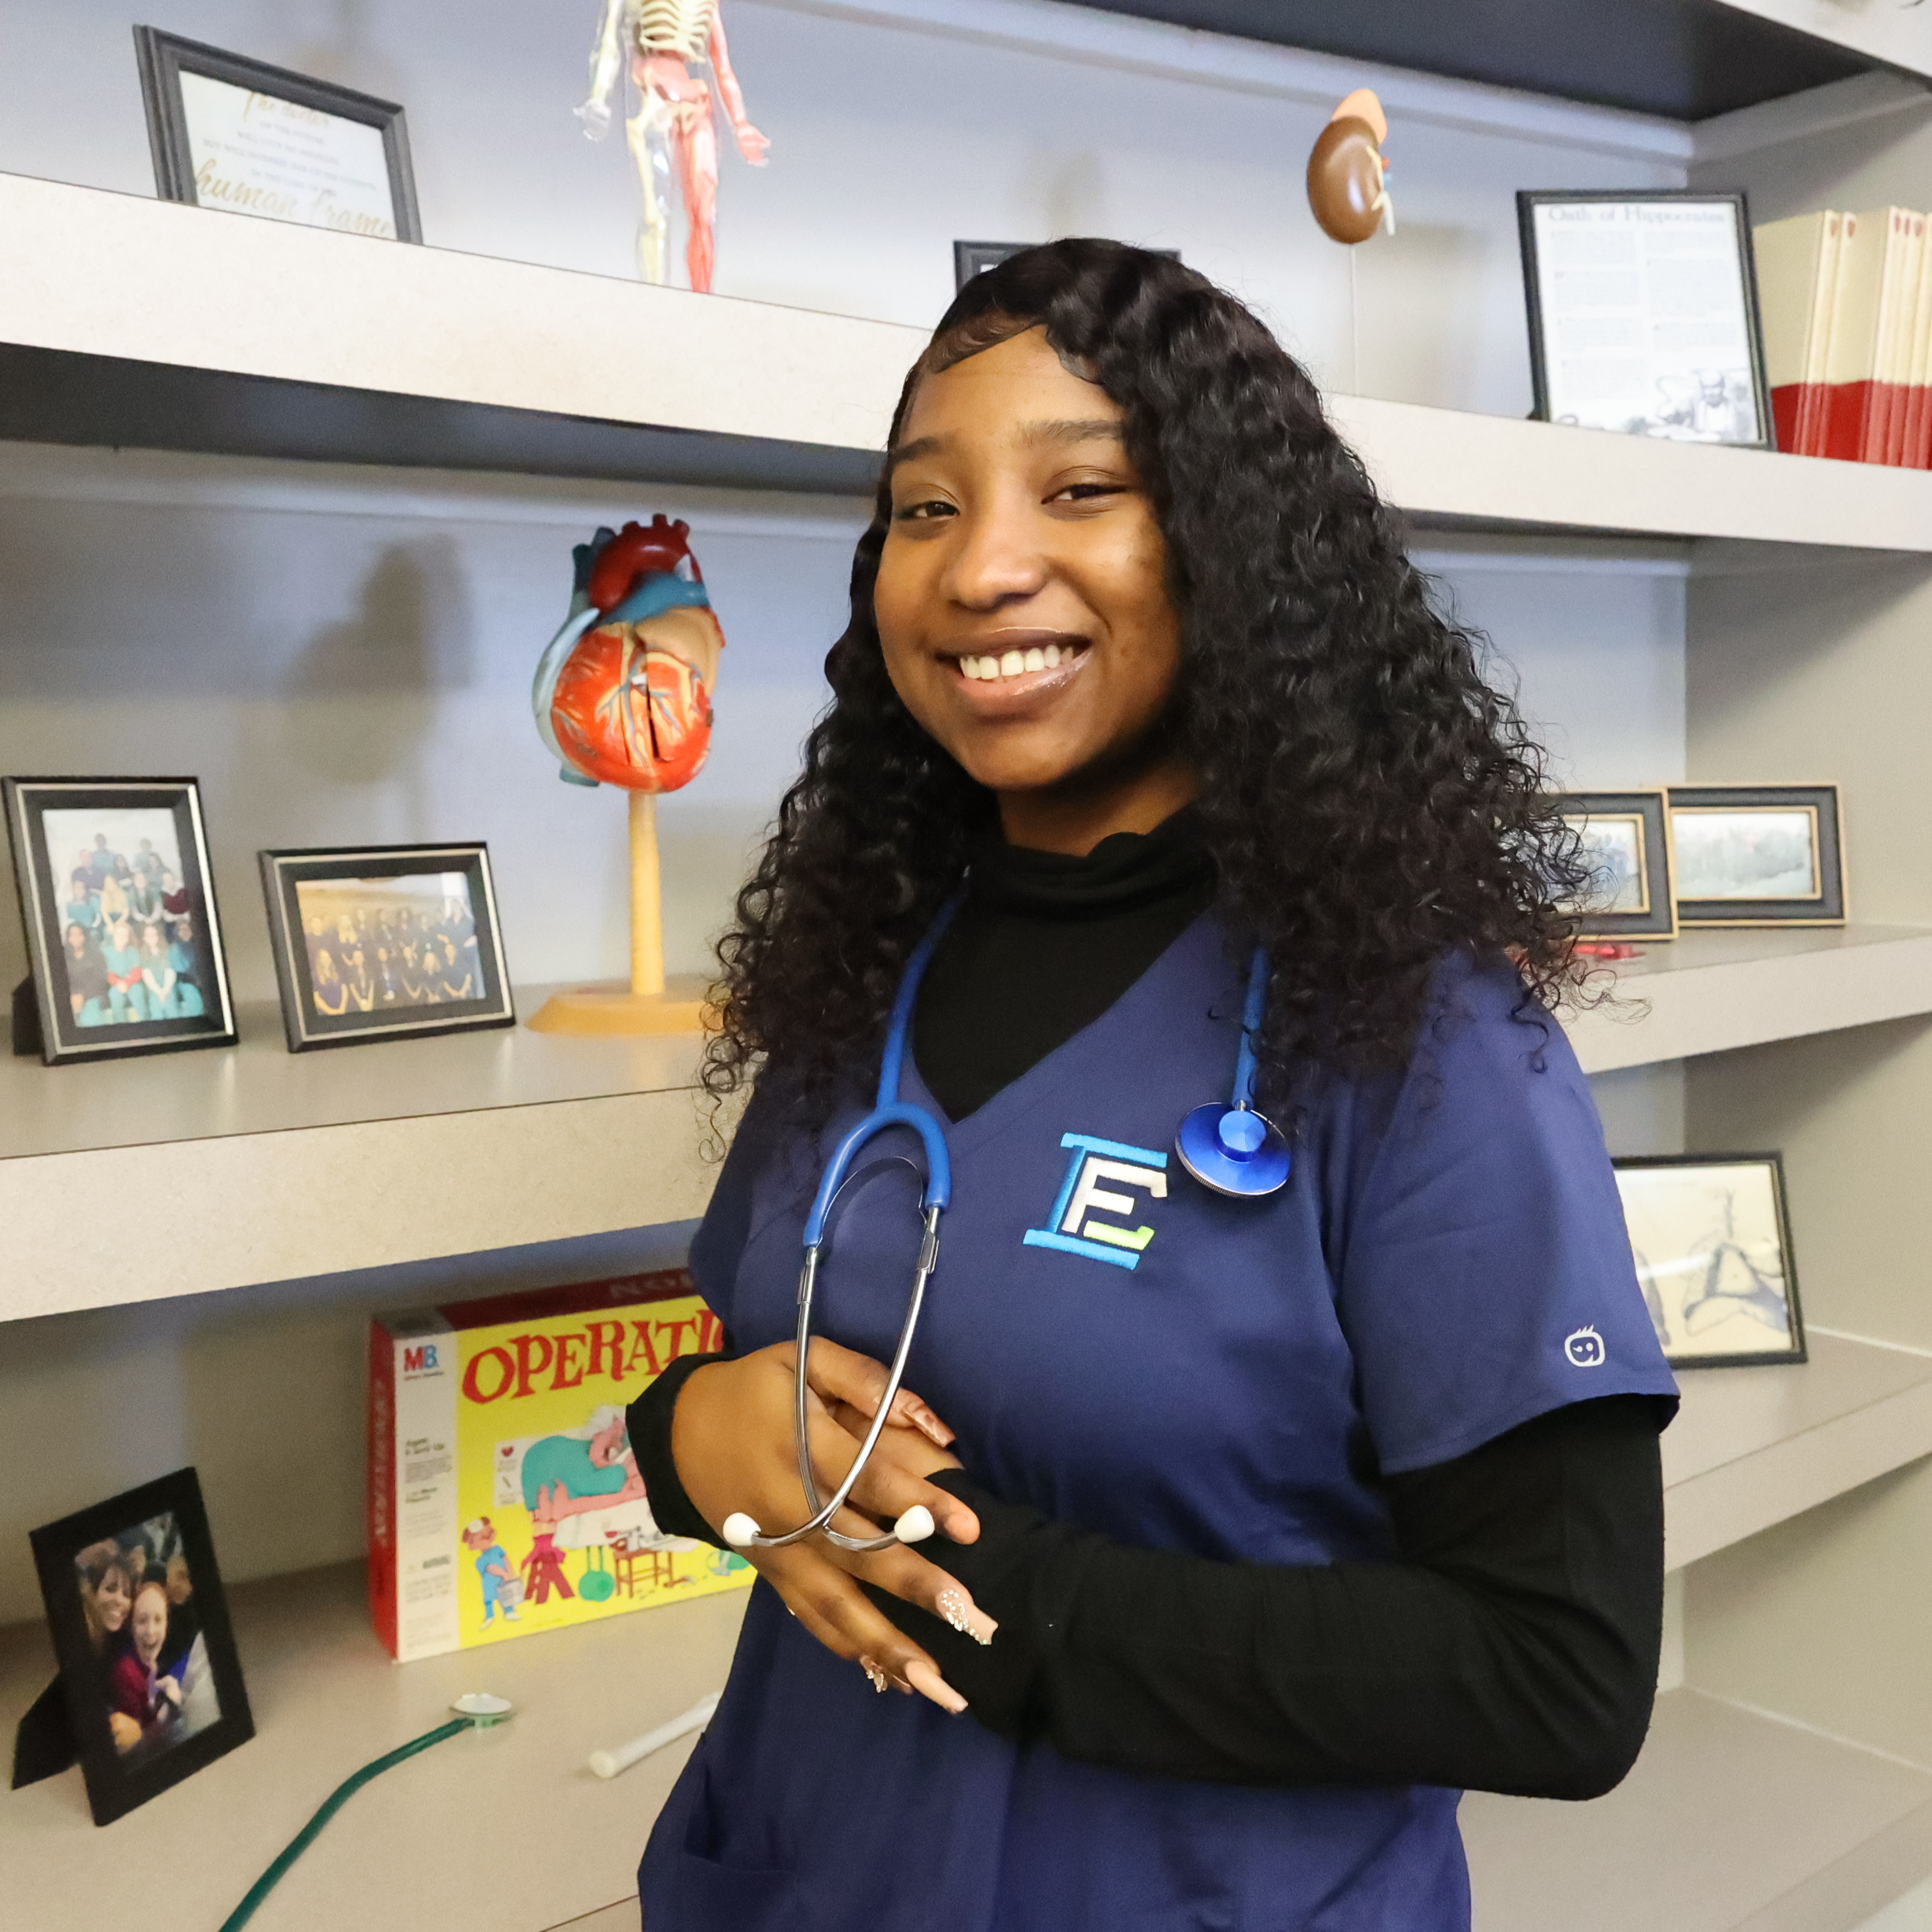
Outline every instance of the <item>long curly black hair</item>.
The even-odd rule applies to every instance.
[[[1198,774],[1198,819],[1218,873],[1218,910],[1238,952],[1265,944],[1273,969],[1259,1054],[1265,1085],[1280,1095],[1306,1070],[1397,1064],[1411,1051],[1436,964],[1453,948],[1517,961],[1532,1012],[1548,1010],[1573,976],[1573,922],[1560,908],[1582,893],[1588,870],[1544,792],[1544,760],[1510,699],[1484,682],[1472,637],[1438,614],[1360,464],[1329,424],[1308,375],[1244,305],[1173,259],[1106,240],[1066,239],[1023,250],[962,288],[908,377],[892,426],[895,444],[920,380],[1033,326],[1124,411],[1125,442],[1166,536],[1168,590],[1183,629],[1182,662],[1168,724]],[[720,1100],[768,1064],[818,1112],[844,1081],[872,1066],[906,959],[996,814],[993,799],[913,719],[888,680],[872,607],[890,500],[884,478],[851,571],[850,622],[825,660],[834,700],[806,740],[804,763],[720,946],[719,1030],[709,1042],[704,1083]]]

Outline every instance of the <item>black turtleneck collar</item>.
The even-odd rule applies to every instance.
[[[1215,876],[1193,811],[1184,809],[1148,834],[1113,834],[1083,857],[1040,852],[988,838],[974,853],[968,899],[938,949],[921,988],[914,1023],[913,1057],[930,1091],[950,1119],[962,1120],[1108,1010],[1212,901]]]

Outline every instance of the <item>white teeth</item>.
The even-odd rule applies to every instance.
[[[958,660],[962,676],[970,681],[991,681],[1057,668],[1074,660],[1075,650],[1052,644],[1046,646],[1009,650],[999,656],[962,655]]]
[[[1045,648],[1042,656],[1045,668],[1057,668],[1062,660],[1060,648],[1057,644],[1051,644]]]
[[[1042,670],[1047,668],[1043,650],[1036,647],[1028,650],[1024,655],[1024,669],[1029,672]]]
[[[980,676],[978,658],[968,656],[962,656],[958,661],[962,676],[969,680],[977,680]]]
[[[1005,652],[998,660],[998,673],[1003,677],[1022,674],[1025,668],[1024,654],[1016,650]]]

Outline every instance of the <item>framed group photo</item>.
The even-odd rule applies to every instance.
[[[1622,1158],[1614,1164],[1638,1279],[1660,1346],[1673,1367],[1803,1362],[1806,1352],[1780,1156],[1774,1154]]]
[[[234,1043],[237,1034],[197,784],[194,778],[19,778],[1,784],[25,932],[42,1057],[47,1064]]]
[[[1748,209],[1742,193],[1659,190],[1625,191],[1521,191],[1516,196],[1528,322],[1534,416],[1546,421],[1636,435],[1766,448],[1774,446]]]
[[[133,28],[158,194],[166,200],[368,236],[420,243],[422,236],[404,109],[399,105],[144,26]]]
[[[486,847],[466,844],[261,852],[260,861],[287,1042],[290,1052],[514,1024],[515,1018]]]
[[[1660,788],[1624,792],[1567,794],[1557,801],[1564,823],[1578,839],[1578,856],[1591,870],[1591,886],[1573,910],[1579,917],[1578,938],[1587,941],[1671,939],[1678,932],[1666,794]]]
[[[60,1694],[72,1755],[79,1756],[94,1822],[106,1825],[248,1740],[254,1730],[198,1482],[194,1469],[187,1468],[31,1532],[31,1543],[59,1671]]]
[[[1838,789],[1835,784],[1807,786],[1672,786],[1668,793],[1678,916],[1685,926],[1827,926],[1844,924],[1847,914]]]

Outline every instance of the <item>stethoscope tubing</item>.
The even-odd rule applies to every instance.
[[[870,1461],[902,1384],[926,1294],[939,1260],[939,1218],[950,1200],[950,1167],[944,1127],[928,1109],[900,1100],[899,1090],[914,1006],[925,970],[964,897],[964,884],[944,904],[908,961],[890,1013],[874,1106],[840,1141],[820,1179],[804,1229],[804,1252],[798,1284],[794,1379],[794,1426],[799,1475],[809,1518],[793,1530],[770,1535],[736,1514],[724,1526],[728,1540],[738,1547],[779,1548],[820,1534],[839,1549],[860,1552],[886,1550],[902,1540],[895,1530],[875,1538],[856,1538],[831,1528]],[[858,1155],[878,1135],[894,1126],[910,1128],[920,1136],[928,1163],[920,1205],[923,1238],[884,1390],[855,1458],[832,1496],[823,1498],[811,1460],[809,1364],[812,1313],[826,1220]],[[1262,1022],[1269,969],[1265,950],[1256,948],[1250,970],[1231,1105],[1196,1108],[1184,1123],[1176,1149],[1187,1171],[1216,1192],[1250,1198],[1276,1191],[1287,1178],[1290,1158],[1278,1130],[1252,1108],[1257,1069],[1255,1042]],[[1216,1132],[1208,1115],[1220,1121],[1246,1114],[1244,1146],[1237,1153],[1218,1138],[1190,1147],[1190,1138]]]

